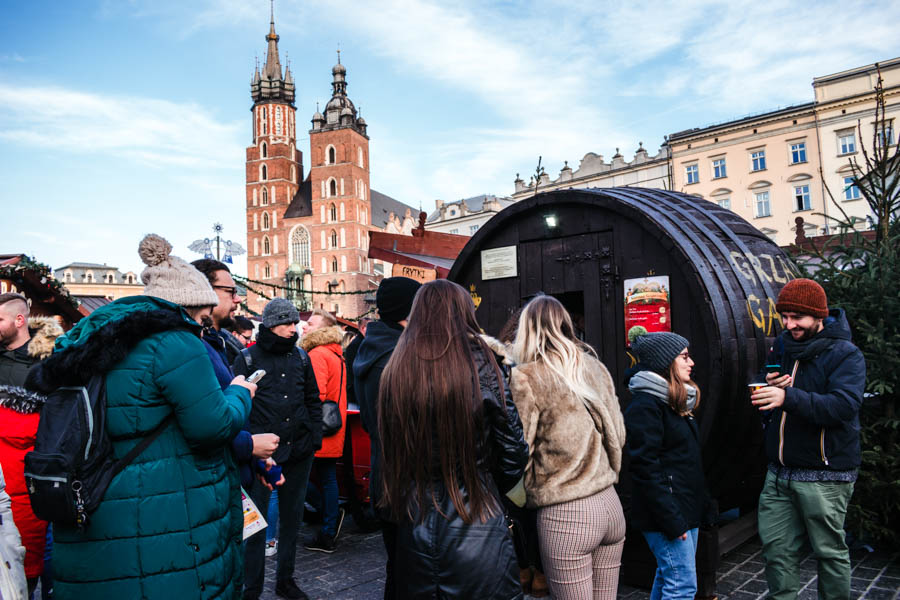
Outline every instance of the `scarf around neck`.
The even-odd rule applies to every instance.
[[[668,406],[668,383],[662,376],[652,371],[647,370],[643,370],[634,375],[629,382],[629,389],[632,393],[639,392],[646,392],[656,397]],[[696,389],[692,386],[684,384],[687,392],[686,407],[687,412],[692,411],[696,404]]]

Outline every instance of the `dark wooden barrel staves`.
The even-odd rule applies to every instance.
[[[762,367],[773,336],[781,329],[774,303],[781,286],[796,275],[796,269],[775,243],[736,214],[700,198],[677,192],[636,188],[551,191],[516,203],[496,215],[473,236],[455,262],[448,278],[469,289],[477,306],[477,320],[488,333],[496,335],[512,313],[540,291],[558,297],[569,310],[587,342],[595,349],[616,380],[623,409],[630,398],[623,377],[633,360],[626,345],[624,281],[668,275],[669,315],[672,330],[691,340],[690,352],[695,361],[694,377],[703,392],[698,415],[708,484],[722,511],[755,506],[765,471],[758,412],[749,404],[747,384]],[[627,511],[629,489],[626,475],[618,487]]]

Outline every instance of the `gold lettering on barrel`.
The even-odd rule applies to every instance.
[[[771,298],[765,297],[765,307],[763,307],[763,301],[754,294],[749,294],[746,303],[749,316],[756,327],[762,331],[768,337],[774,335],[775,331],[775,325],[780,322],[781,318],[776,308],[776,303]]]

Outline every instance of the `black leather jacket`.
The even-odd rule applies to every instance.
[[[513,544],[499,497],[511,489],[521,478],[528,459],[528,448],[523,436],[520,420],[506,383],[498,380],[494,369],[479,346],[472,342],[480,382],[484,425],[479,446],[479,471],[497,499],[495,516],[484,522],[464,523],[455,510],[449,495],[440,481],[434,483],[440,507],[440,513],[430,505],[422,523],[405,522],[398,524],[396,564],[401,565],[396,574],[396,587],[399,598],[517,599],[523,597],[518,577],[518,568]]]

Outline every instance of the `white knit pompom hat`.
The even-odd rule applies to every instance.
[[[139,245],[139,254],[143,262],[148,265],[141,274],[141,279],[145,285],[143,294],[160,298],[184,307],[217,306],[220,300],[205,275],[181,258],[171,255],[172,247],[164,238],[155,234],[149,234],[143,238]]]

